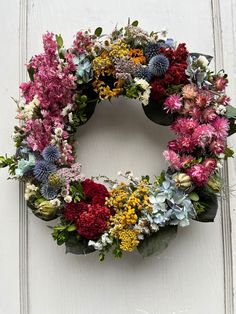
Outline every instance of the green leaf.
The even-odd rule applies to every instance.
[[[91,253],[95,251],[95,250],[92,246],[88,246],[88,241],[84,239],[79,240],[73,235],[74,236],[69,236],[68,240],[65,243],[66,249],[66,253],[78,254],[82,254],[82,255]]]
[[[226,114],[227,118],[235,118],[236,116],[236,108],[230,105],[229,105],[225,108],[227,108],[227,110]]]
[[[149,237],[147,237],[144,241],[140,242],[140,243],[137,248],[140,254],[144,257],[146,257],[152,255],[157,255],[164,251],[168,246],[169,242],[175,238],[177,233],[177,226],[167,226],[162,228],[158,231],[154,233]]]
[[[136,19],[135,21],[132,22],[132,26],[133,26],[137,27],[139,23]]]
[[[233,134],[236,133],[236,129],[235,118],[231,118],[229,119],[230,123],[230,128],[228,133],[228,137],[229,136]]]
[[[196,220],[202,222],[213,222],[216,216],[218,207],[217,195],[216,194],[209,191],[210,190],[206,188],[208,187],[204,187],[200,188],[194,189],[199,196],[200,201],[199,203],[204,205],[205,210],[197,215]]]
[[[27,69],[29,77],[31,81],[34,81],[34,78],[35,70],[31,67]]]
[[[95,34],[98,38],[102,33],[102,28],[101,27],[97,27],[94,33],[95,33]]]
[[[172,114],[167,113],[163,108],[163,103],[161,102],[150,101],[148,105],[146,106],[143,105],[143,109],[146,115],[149,119],[155,123],[166,126],[168,126],[172,124],[174,120],[175,116]]]
[[[58,48],[59,49],[63,47],[63,39],[61,35],[61,34],[57,35],[56,36],[56,40]]]
[[[70,232],[77,230],[76,229],[76,225],[69,225],[71,226],[67,227],[67,231]]]
[[[230,149],[227,145],[224,152],[225,156],[225,159],[229,158],[234,157],[234,152],[231,148]]]
[[[199,195],[198,194],[194,192],[190,192],[188,195],[191,200],[196,202],[199,201]]]

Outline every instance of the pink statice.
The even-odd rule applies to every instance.
[[[193,132],[199,125],[198,121],[194,120],[192,118],[178,117],[171,126],[172,130],[177,134],[182,135],[191,135]]]
[[[180,158],[177,153],[172,150],[168,149],[170,150],[165,150],[163,153],[163,154],[165,158],[169,163],[171,167],[177,170],[180,170],[182,168],[180,160]]]
[[[216,159],[208,157],[208,158],[205,159],[202,164],[207,169],[210,175],[216,168],[216,164],[217,165]]]
[[[209,124],[203,124],[199,126],[194,130],[192,137],[193,142],[200,147],[205,148],[206,148],[206,146],[210,144],[215,134],[215,129]]]
[[[225,141],[219,140],[213,140],[210,145],[209,148],[212,154],[218,155],[219,154],[224,153],[225,149]]]
[[[65,196],[66,194],[67,196],[70,192],[70,186],[71,182],[75,182],[80,181],[84,179],[84,175],[82,174],[81,173],[81,164],[79,163],[75,163],[70,166],[72,167],[64,167],[58,170],[57,173],[61,176],[64,181]]]
[[[217,117],[212,123],[213,128],[214,126],[216,138],[219,140],[225,140],[227,137],[229,129],[229,120],[223,117]]]
[[[198,186],[201,186],[205,184],[208,180],[209,176],[209,172],[207,168],[203,165],[201,164],[197,164],[193,166],[186,170],[186,173],[190,176],[192,181]]]
[[[40,108],[50,110],[51,115],[58,115],[61,108],[72,102],[76,87],[76,76],[72,72],[71,63],[70,59],[62,65],[57,55],[56,50],[57,45],[53,33],[48,33],[43,36],[44,53],[33,57],[27,67],[34,70],[34,82],[22,83],[20,86],[23,95],[27,102],[31,101],[36,94],[40,102]]]
[[[77,31],[76,37],[73,43],[73,50],[79,55],[84,53],[93,46],[93,36],[86,32],[79,31],[78,33]]]
[[[75,157],[73,155],[73,149],[72,145],[70,145],[66,140],[62,142],[61,147],[61,156],[60,163],[63,164],[67,164],[69,165],[73,163],[75,159]]]
[[[217,115],[214,108],[210,107],[207,108],[203,111],[202,116],[205,122],[212,122],[217,116]]]
[[[25,130],[27,135],[26,139],[29,147],[34,151],[40,151],[40,152],[48,145],[49,145],[51,139],[51,135],[50,131],[46,130],[42,119],[36,119],[34,120],[27,120],[25,123]]]
[[[196,105],[201,108],[203,108],[209,106],[209,105],[212,100],[212,98],[213,98],[211,93],[207,91],[199,90],[197,96],[195,100]]]
[[[164,105],[164,109],[168,112],[174,113],[172,112],[179,110],[182,106],[183,105],[181,99],[180,95],[174,94],[170,96],[165,100]]]

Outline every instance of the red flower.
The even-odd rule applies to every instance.
[[[75,203],[72,202],[67,204],[66,205],[64,209],[64,216],[66,220],[72,221],[76,221],[80,215],[82,213],[88,210],[88,206],[89,205],[83,202]]]
[[[81,184],[83,188],[84,193],[90,202],[91,200],[92,204],[95,204],[104,205],[105,201],[105,198],[109,196],[108,190],[107,189],[104,185],[96,183],[90,179],[85,179]]]
[[[88,205],[88,210],[80,215],[76,222],[77,232],[82,236],[86,238],[91,240],[95,240],[99,238],[107,229],[110,216],[110,212],[108,208],[107,207],[103,207],[99,205]]]

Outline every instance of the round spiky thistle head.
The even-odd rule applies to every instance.
[[[45,182],[48,178],[48,176],[52,173],[56,171],[56,165],[53,164],[49,162],[44,160],[41,160],[36,163],[33,171],[34,175],[34,176],[37,180],[41,182]]]
[[[146,80],[148,82],[150,82],[152,78],[152,74],[149,69],[148,67],[141,66],[135,73],[135,77]]]
[[[54,145],[49,145],[45,147],[42,153],[43,158],[47,161],[49,162],[53,162],[57,161],[60,157],[60,153],[57,147],[53,146]]]
[[[150,60],[148,65],[149,69],[153,76],[161,76],[165,74],[169,67],[169,61],[167,57],[162,54],[159,54],[155,56]]]
[[[52,199],[56,198],[56,197],[58,193],[58,187],[52,186],[47,183],[45,184],[43,184],[40,190],[43,197],[48,200],[52,200]]]
[[[157,55],[160,48],[166,48],[167,46],[164,41],[160,40],[156,42],[152,42],[147,45],[144,50],[144,54],[147,60],[150,61],[151,58]]]

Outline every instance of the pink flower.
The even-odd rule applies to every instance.
[[[223,91],[227,85],[228,81],[228,80],[223,77],[219,77],[215,80],[214,84],[217,90],[219,91]]]
[[[212,122],[217,116],[217,115],[215,111],[212,107],[208,107],[210,108],[207,108],[203,111],[202,116],[206,123],[207,122]]]
[[[196,99],[196,105],[201,108],[205,107],[209,105],[212,99],[212,95],[207,91],[199,91],[197,96]]]
[[[211,142],[210,147],[209,147],[211,152],[216,155],[223,153],[224,153],[225,149],[225,142],[220,140],[215,140]]]
[[[227,106],[230,102],[231,98],[226,95],[222,95],[224,96],[220,96],[217,100],[217,103]]]
[[[227,137],[229,129],[229,123],[228,119],[227,119],[223,117],[218,117],[212,122],[212,126],[215,128],[216,138],[219,140],[225,140]]]
[[[193,152],[193,151],[195,148],[195,143],[192,138],[193,137],[188,136],[184,136],[182,137],[181,137],[176,140],[177,142],[178,147],[178,151],[181,153],[185,153],[183,152],[189,153]]]
[[[198,126],[195,130],[192,137],[193,141],[199,146],[203,148],[210,144],[211,140],[212,142],[213,135],[215,135],[215,131],[213,127],[211,125],[207,124],[203,124],[199,126]]]
[[[202,112],[201,109],[195,106],[194,108],[193,106],[193,108],[189,110],[189,114],[192,118],[196,120],[200,120],[202,116]]]
[[[181,163],[183,168],[186,168],[190,166],[191,164],[195,159],[192,155],[185,155],[185,154],[181,156]]]
[[[173,131],[177,134],[184,135],[191,135],[195,129],[199,126],[199,123],[191,118],[186,118],[180,117],[175,120],[171,127]]]
[[[164,108],[167,112],[171,112],[171,113],[178,110],[182,107],[182,104],[180,96],[176,94],[174,94],[170,96],[165,100],[164,104]]]
[[[169,149],[170,150],[165,150],[163,153],[164,156],[167,161],[169,162],[170,166],[177,170],[180,170],[182,168],[181,165],[180,158],[177,153],[176,153],[173,151]]]
[[[172,150],[176,152],[180,149],[178,149],[178,144],[176,140],[172,140],[168,142],[168,149]]]
[[[217,164],[215,159],[208,157],[210,158],[206,158],[203,162],[202,165],[205,166],[205,167],[208,171],[210,175],[215,169],[216,167],[216,163]]]
[[[193,182],[194,183],[198,186],[202,186],[203,185],[208,181],[209,176],[209,172],[207,168],[203,165],[202,164],[198,164],[191,167],[192,168],[187,169],[186,173],[190,176]]]

